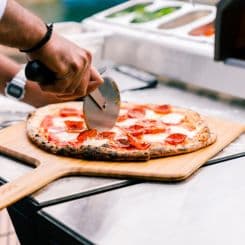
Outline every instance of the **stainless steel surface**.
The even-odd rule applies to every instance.
[[[108,178],[84,177],[77,177],[66,177],[55,181],[39,191],[33,194],[32,196],[41,206],[60,201],[65,199],[68,200],[77,196],[81,196],[106,190],[131,183],[131,181]],[[29,172],[32,168],[16,160],[11,159],[1,155],[0,156],[1,167],[0,172],[0,178],[1,178],[9,182]]]
[[[245,158],[240,158],[227,163],[203,168],[197,174],[187,181],[177,184],[139,184],[61,204],[45,208],[43,211],[51,217],[82,236],[97,244],[167,244],[171,245],[188,244],[193,245],[220,244],[227,245],[244,243],[244,230],[245,200],[244,196],[245,188],[245,180],[244,176],[245,168]]]
[[[83,109],[85,121],[88,128],[91,129],[95,128],[101,131],[111,129],[115,124],[117,118],[119,114],[120,106],[120,97],[119,90],[115,82],[110,78],[104,78],[104,82],[98,89],[101,93],[105,100],[105,105],[103,109],[99,108],[96,102],[90,97],[92,96],[87,96],[84,98],[84,102]]]

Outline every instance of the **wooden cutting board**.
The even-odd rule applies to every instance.
[[[192,153],[152,160],[145,162],[117,162],[89,161],[53,155],[42,150],[31,143],[26,136],[25,129],[25,123],[23,122],[0,131],[0,152],[7,155],[26,162],[36,167],[28,173],[17,179],[0,187],[0,210],[10,205],[26,196],[31,194],[54,180],[64,176],[72,175],[101,176],[127,178],[135,178],[147,180],[168,181],[177,181],[184,180],[190,176],[208,160],[215,155],[245,131],[245,125],[213,118],[207,118],[209,125],[218,136],[217,142],[210,146]]]

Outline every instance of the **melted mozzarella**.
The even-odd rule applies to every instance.
[[[88,139],[83,142],[83,145],[100,146],[101,146],[108,143],[110,141],[107,139],[94,139],[90,138],[92,139]]]
[[[74,133],[63,132],[59,133],[55,134],[55,135],[59,140],[63,142],[76,140],[79,134],[80,133]]]
[[[124,121],[120,122],[117,123],[118,126],[123,127],[129,127],[135,124],[138,120],[139,119],[137,119],[131,118],[133,119],[128,119]]]
[[[170,114],[162,115],[161,117],[161,121],[168,124],[177,124],[181,122],[184,117],[184,115],[177,113],[168,113]]]
[[[145,141],[151,143],[161,143],[161,142],[163,143],[168,135],[169,134],[162,133],[160,134],[147,134],[143,136],[143,141]]]
[[[121,115],[119,116],[127,114],[128,110],[124,109],[120,109],[119,115]]]
[[[170,126],[170,133],[172,134],[176,133],[180,133],[185,135],[190,138],[192,138],[197,134],[197,130],[191,131],[188,130],[182,127],[174,126]]]
[[[161,118],[162,115],[158,114],[151,110],[145,110],[145,119],[157,119]]]
[[[150,110],[146,110],[146,113],[145,118],[148,119],[159,119],[163,122],[169,124],[177,124],[181,122],[181,121],[184,117],[184,115],[177,113],[171,113],[164,115],[165,114],[160,114],[153,112],[155,111]]]
[[[115,138],[117,138],[123,135],[123,133],[121,129],[117,127],[113,127],[110,131],[115,133]]]

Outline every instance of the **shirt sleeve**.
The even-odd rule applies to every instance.
[[[5,11],[5,10],[7,3],[8,0],[0,0],[0,21],[2,17]]]

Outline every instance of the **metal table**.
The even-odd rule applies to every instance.
[[[89,198],[96,194],[117,188],[135,184],[135,182],[126,180],[98,178],[84,177],[68,177],[56,181],[29,197],[22,200],[8,209],[11,216],[18,235],[21,241],[26,242],[23,244],[33,244],[36,240],[38,233],[37,219],[38,219],[37,211],[48,206],[59,207],[58,203],[67,202],[73,200],[91,200],[84,197]],[[244,123],[245,117],[244,104],[234,103],[234,101],[228,101],[217,98],[211,98],[205,95],[201,96],[199,94],[178,88],[175,88],[164,85],[159,85],[158,88],[131,92],[126,92],[122,94],[122,99],[125,100],[139,102],[161,103],[170,103],[191,108],[205,114],[218,116],[233,120],[239,121]],[[1,182],[10,181],[18,177],[31,170],[31,168],[17,161],[0,155],[1,166],[0,173]],[[245,135],[241,137],[220,153],[207,164],[223,162],[224,160],[237,158],[239,162],[244,158],[238,158],[245,155]],[[25,105],[10,101],[5,98],[0,97],[1,109],[3,112],[18,111],[26,112],[34,109]],[[139,82],[131,78],[113,71],[113,77],[118,78],[119,86],[123,89],[138,86]],[[163,188],[168,188],[173,189],[172,185],[157,184]],[[144,188],[140,186],[147,186],[149,185],[145,184],[143,185],[137,185],[131,188]],[[223,166],[234,166],[231,168],[238,169],[232,164],[226,164]],[[66,216],[72,217],[72,213],[67,211]],[[111,193],[123,190],[128,188],[123,188]],[[153,184],[148,184],[151,186],[156,186]],[[80,217],[81,213],[76,213]],[[98,209],[101,210],[105,208],[103,207]],[[91,236],[88,238],[94,240]],[[68,240],[71,238],[68,235]]]
[[[150,183],[143,183],[115,190],[44,208],[39,213],[38,227],[42,234],[46,234],[55,244],[82,244],[88,241],[97,244],[167,244],[171,245],[184,244],[194,245],[219,244],[244,244],[244,228],[245,222],[243,218],[245,201],[244,195],[245,191],[245,156],[222,164],[204,167],[187,181],[176,184]],[[62,239],[58,235],[57,230],[63,234]]]

